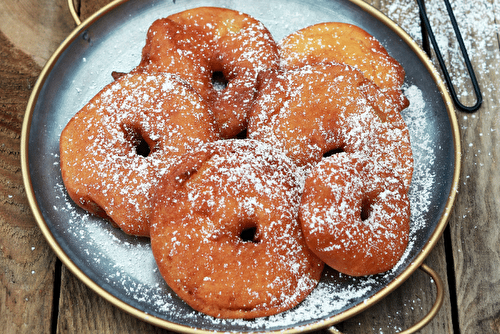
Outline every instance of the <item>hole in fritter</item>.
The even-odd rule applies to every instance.
[[[361,220],[364,221],[368,219],[370,215],[371,211],[371,207],[368,201],[364,201],[361,208]]]
[[[137,143],[135,147],[136,150],[136,154],[141,156],[144,157],[148,157],[151,152],[151,150],[148,143],[146,141],[142,136],[139,136]]]
[[[257,232],[257,227],[255,226],[251,226],[242,230],[241,234],[240,232],[240,237],[241,241],[246,242],[258,243],[259,241],[256,236]]]
[[[341,146],[340,148],[336,148],[328,151],[323,154],[323,157],[326,157],[333,156],[333,155],[345,152],[343,148]]]
[[[236,139],[246,139],[247,137],[247,131],[246,129],[242,131],[235,136]]]
[[[127,124],[122,124],[121,129],[124,133],[125,137],[125,141],[131,144],[131,148],[133,152],[139,156],[146,157],[150,156],[151,150],[151,146],[146,140],[141,133],[141,129],[133,125]]]
[[[222,71],[214,71],[212,75],[212,77],[211,81],[214,88],[214,89],[218,90],[222,90],[226,88],[228,85],[228,81],[226,77],[224,75]]]

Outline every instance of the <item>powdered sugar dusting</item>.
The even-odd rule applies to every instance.
[[[390,281],[412,254],[412,244],[417,241],[418,234],[426,227],[425,214],[429,210],[431,188],[434,182],[432,153],[434,149],[430,138],[425,137],[430,125],[426,122],[425,105],[420,90],[414,86],[406,88],[406,93],[411,102],[411,107],[403,113],[413,139],[415,164],[415,171],[410,195],[412,211],[412,223],[410,235],[410,245],[407,252],[395,268],[383,275],[355,278],[339,274],[327,269],[317,287],[299,306],[289,311],[269,317],[250,321],[242,320],[220,320],[192,311],[181,303],[164,282],[157,269],[149,245],[149,241],[127,236],[98,219],[77,208],[67,196],[61,182],[55,187],[62,204],[53,206],[55,211],[69,215],[69,221],[64,221],[64,232],[78,247],[79,257],[86,260],[103,279],[108,284],[118,289],[130,303],[147,304],[148,313],[180,323],[194,323],[215,328],[229,324],[241,329],[254,330],[294,325],[323,319],[350,307],[364,296],[369,296]]]
[[[210,105],[223,138],[232,138],[246,128],[246,114],[252,103],[259,71],[271,68],[278,68],[279,58],[274,38],[263,24],[246,14],[222,8],[209,8],[201,7],[171,15],[166,18],[157,20],[150,26],[141,62],[133,71],[166,72],[175,73],[191,85]],[[214,73],[220,74],[221,78],[214,79]]]
[[[334,63],[326,65],[321,64],[269,74],[249,115],[248,136],[280,148],[300,166],[308,169],[323,158],[329,151],[341,149],[347,152],[359,152],[394,170],[408,189],[413,166],[408,131],[397,110],[391,109],[386,111],[374,112],[382,103],[371,103],[368,98],[375,95],[362,89],[364,77],[356,70],[349,66]],[[383,117],[391,119],[391,122],[382,122]]]
[[[435,130],[428,121],[430,116],[425,112],[426,105],[418,86],[408,86],[406,93],[411,102],[410,108],[404,111],[403,115],[410,129],[415,163],[414,175],[410,195],[412,210],[412,221],[409,249],[395,268],[383,275],[358,278],[347,277],[330,270],[326,270],[316,289],[297,308],[271,317],[251,321],[237,320],[223,320],[212,318],[191,310],[178,300],[160,276],[151,253],[148,241],[125,235],[120,231],[112,228],[103,221],[85,213],[74,205],[66,194],[61,180],[57,179],[54,188],[58,200],[48,211],[52,214],[65,217],[58,221],[56,228],[69,240],[70,246],[64,246],[70,256],[83,260],[82,267],[91,272],[90,276],[98,283],[109,287],[122,299],[149,314],[177,323],[191,325],[197,327],[225,330],[229,327],[238,330],[255,330],[272,329],[300,325],[312,321],[322,320],[362,302],[394,279],[401,270],[415,254],[412,247],[418,243],[419,234],[426,229],[427,220],[425,216],[433,202],[432,189],[437,179],[434,171],[435,155],[440,149],[433,146],[433,139],[425,134]],[[58,156],[53,154],[54,166],[58,166]],[[305,15],[297,15],[297,21]],[[248,207],[253,207],[251,203],[247,203]]]
[[[498,17],[498,10],[491,2],[471,1],[450,1],[455,16],[469,56],[477,73],[481,73],[486,76],[492,72],[492,76],[498,76],[500,67],[494,66],[500,62],[500,54],[494,50],[498,43],[497,36],[500,31],[500,25],[494,17]],[[445,62],[460,100],[466,105],[471,105],[475,102],[475,98],[464,60],[444,3],[440,1],[426,2],[426,11],[441,52],[446,56]],[[418,44],[422,45],[422,36],[420,24],[420,20],[408,20],[407,17],[418,17],[418,7],[413,0],[397,0],[392,2],[384,11],[387,15],[398,23]],[[495,104],[497,100],[493,85],[485,85],[489,81],[478,78],[480,82],[484,100]],[[440,65],[435,56],[430,59],[438,69]],[[479,39],[473,36],[482,36]]]
[[[102,211],[128,233],[148,236],[149,201],[159,178],[168,171],[176,157],[205,142],[212,141],[219,138],[210,110],[200,98],[174,76],[167,74],[152,75],[142,74],[124,76],[107,86],[97,95],[74,117],[61,134],[61,167],[64,181],[72,198],[83,207],[91,212],[103,215]],[[148,154],[140,155],[138,149],[141,139],[148,147]]]
[[[246,140],[228,140],[208,144],[180,160],[178,168],[164,180],[163,188],[159,189],[151,227],[151,243],[159,268],[168,284],[185,300],[196,309],[218,317],[247,318],[260,317],[289,309],[299,303],[316,286],[324,264],[307,249],[297,217],[302,185],[300,175],[295,166],[282,152],[258,141]],[[190,177],[185,177],[187,171],[192,171],[194,166],[198,166]],[[243,231],[255,230],[251,235],[242,236]]]
[[[410,205],[404,186],[395,175],[362,154],[343,152],[324,159],[313,168],[306,181],[301,202],[300,215],[304,234],[311,249],[331,267],[343,273],[359,276],[379,273],[388,270],[398,261],[405,249],[408,241]]]

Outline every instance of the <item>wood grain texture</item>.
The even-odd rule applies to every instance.
[[[131,316],[113,306],[88,288],[63,266],[61,274],[55,268],[56,259],[40,232],[31,214],[22,182],[19,158],[19,150],[21,126],[28,97],[41,68],[59,44],[75,26],[66,6],[66,0],[19,0],[0,2],[0,279],[2,286],[0,297],[0,333],[168,333]],[[452,0],[465,39],[483,92],[484,105],[475,115],[457,111],[463,149],[461,182],[456,204],[449,222],[451,245],[448,241],[442,238],[425,262],[445,280],[445,303],[435,318],[421,333],[479,333],[500,333],[500,200],[499,131],[500,49],[499,42],[500,0],[472,0],[465,3]],[[338,325],[344,333],[392,333],[409,327],[421,318],[431,307],[436,294],[434,285],[424,273],[417,271],[408,281],[373,308]],[[447,22],[442,0],[426,0],[427,8],[439,39],[456,86],[463,102],[471,105],[475,101],[454,41],[453,31]],[[406,30],[417,42],[421,43],[420,27],[415,0],[367,0],[370,4],[379,9]],[[82,21],[111,0],[75,0]],[[55,275],[59,277],[62,285],[54,291]],[[453,261],[447,263],[446,250],[452,254]],[[457,328],[453,327],[455,313]],[[53,296],[60,298],[53,304]],[[52,314],[58,315],[53,322]]]
[[[80,16],[82,20],[82,21],[98,11],[98,10],[102,8],[106,5],[112,2],[112,0],[80,0]]]
[[[20,143],[22,122],[27,101],[32,88],[41,69],[32,59],[12,45],[4,34],[0,32],[0,228],[0,279],[2,288],[0,296],[0,333],[43,333],[49,331],[51,323],[55,257],[46,243],[32,216],[23,186],[20,161]]]
[[[57,325],[57,333],[138,333],[151,333],[162,334],[173,333],[166,330],[153,326],[134,317],[113,306],[91,290],[63,266],[62,274],[61,296],[59,302],[59,315]]]
[[[40,66],[44,65],[60,43],[69,33],[74,27],[73,21],[68,13],[67,4],[66,0],[20,0],[12,1],[9,0],[5,1],[0,1],[0,29],[11,42],[19,49],[31,57],[34,62]]]
[[[450,222],[455,277],[459,328],[461,333],[500,333],[500,302],[497,297],[500,293],[500,234],[499,230],[500,214],[500,145],[500,116],[498,108],[499,104],[500,77],[499,70],[500,48],[498,42],[498,7],[493,10],[500,3],[489,1],[474,1],[474,6],[458,2],[453,3],[455,14],[463,19],[459,20],[460,29],[468,47],[470,57],[477,74],[484,100],[482,108],[474,115],[456,111],[461,130],[462,154],[462,167],[460,189]],[[447,63],[463,103],[471,105],[475,102],[458,49],[449,26],[444,29],[443,16],[436,8],[440,6],[440,1],[428,1],[428,6],[435,8],[430,14],[433,25],[439,27],[440,34],[444,34],[449,41],[448,46],[444,45]]]

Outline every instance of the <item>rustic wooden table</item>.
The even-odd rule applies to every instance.
[[[22,180],[20,161],[21,126],[30,92],[43,66],[59,44],[76,26],[68,11],[66,0],[0,0],[0,268],[0,333],[115,333],[164,332],[123,312],[107,302],[74,277],[56,257],[42,235],[31,213]],[[461,132],[462,166],[459,192],[447,229],[425,263],[437,271],[444,282],[444,304],[434,319],[420,333],[500,333],[500,180],[500,145],[500,117],[499,108],[500,72],[500,51],[499,40],[500,0],[471,0],[464,3],[454,0],[453,7],[481,87],[484,100],[482,107],[475,113],[456,112]],[[338,329],[346,333],[394,333],[409,327],[423,317],[432,306],[436,295],[435,286],[428,276],[417,270],[405,283],[373,308],[338,325]],[[464,104],[473,104],[475,100],[442,0],[426,0],[426,6],[459,95]],[[422,46],[423,41],[417,4],[414,0],[367,0],[370,4],[379,9],[403,28]],[[108,0],[77,0],[78,15],[84,19],[108,2]]]

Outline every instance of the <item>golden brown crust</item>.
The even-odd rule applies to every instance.
[[[134,71],[163,72],[175,73],[185,80],[205,99],[212,109],[223,138],[230,138],[235,136],[246,128],[246,114],[254,99],[256,78],[260,71],[271,68],[276,69],[279,65],[279,57],[276,44],[268,30],[258,21],[248,15],[229,9],[210,7],[200,7],[172,15],[166,18],[155,21],[149,29],[140,64]],[[214,73],[219,74],[223,82],[214,85]]]
[[[108,85],[73,117],[62,132],[60,139],[60,161],[63,180],[69,195],[82,208],[101,217],[108,218],[127,233],[142,236],[149,236],[149,213],[151,197],[160,176],[165,173],[178,156],[203,143],[219,139],[212,113],[195,92],[171,75],[165,74],[153,75],[143,74],[123,75],[116,81]]]
[[[407,247],[410,221],[410,203],[404,186],[393,173],[364,158],[353,154],[342,153],[325,159],[314,168],[306,180],[299,213],[302,229],[310,249],[318,255],[326,264],[342,273],[355,276],[378,274],[391,269],[399,260]]]
[[[297,218],[301,190],[295,165],[283,154],[259,142],[248,140],[229,140],[208,144],[198,150],[183,157],[173,172],[166,176],[157,195],[151,230],[152,250],[161,273],[170,287],[195,310],[220,318],[251,318],[267,316],[292,308],[305,298],[315,287],[320,278],[323,264],[306,246]]]
[[[388,53],[378,40],[361,28],[351,24],[336,22],[327,22],[310,26],[300,30],[284,38],[280,43],[279,47],[282,64],[282,68],[291,68],[306,65],[335,62],[353,66],[362,72],[364,76],[374,82],[385,94],[389,96],[400,112],[410,103],[401,91],[405,75],[403,67],[392,57]]]
[[[408,129],[399,112],[409,104],[401,91],[405,73],[400,64],[392,58],[377,40],[360,28],[342,23],[324,23],[305,28],[285,38],[278,49],[269,32],[260,22],[245,14],[222,8],[200,7],[172,15],[154,22],[149,29],[140,64],[129,74],[113,72],[115,82],[105,87],[70,121],[62,133],[60,143],[62,177],[70,196],[81,207],[112,222],[131,235],[151,236],[152,249],[160,272],[174,292],[196,310],[218,318],[252,318],[272,315],[295,307],[313,290],[319,280],[325,261],[333,268],[350,275],[370,275],[388,270],[398,261],[408,242],[409,206],[407,195],[414,168]],[[248,140],[220,140],[234,137],[248,126]]]
[[[390,108],[390,100],[382,94],[380,90],[355,69],[347,65],[333,64],[318,64],[284,71],[266,72],[261,78],[259,94],[249,115],[248,138],[261,141],[281,149],[300,166],[307,168],[311,167],[333,151],[358,152],[391,169],[402,179],[407,189],[410,185],[413,169],[413,161],[408,128],[397,110]]]

